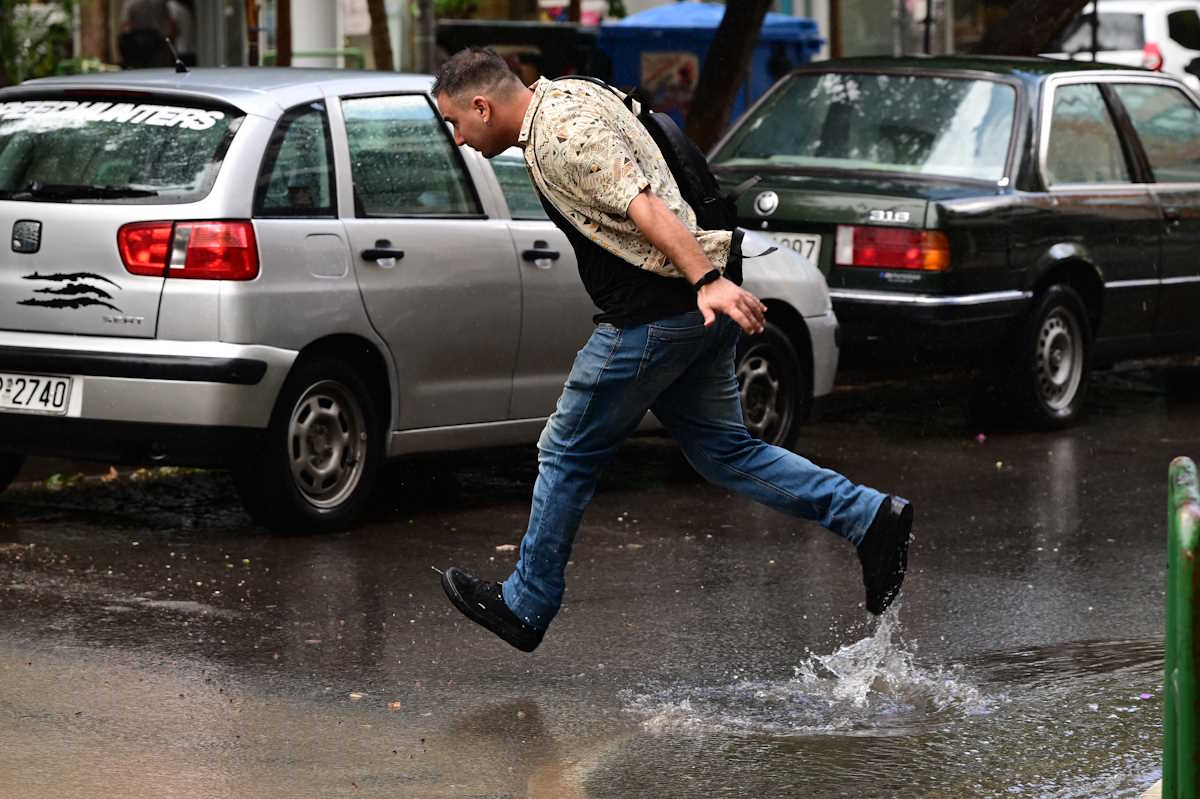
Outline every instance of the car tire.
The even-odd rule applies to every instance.
[[[742,335],[737,348],[735,370],[742,407],[743,418],[749,433],[769,444],[789,448],[795,440],[799,427],[808,419],[812,404],[812,386],[807,371],[790,339],[778,326],[767,323],[763,332],[752,336]]]
[[[265,438],[254,452],[246,453],[232,469],[235,486],[252,519],[279,534],[306,534],[332,532],[349,526],[360,516],[369,499],[378,474],[383,440],[376,405],[365,383],[351,367],[340,361],[320,357],[296,366],[280,391]]]
[[[1068,285],[1052,285],[1036,297],[1033,307],[1019,334],[1012,387],[1029,420],[1037,427],[1047,429],[1060,429],[1073,423],[1081,416],[1089,378],[1092,334],[1090,321],[1084,304],[1078,293]]]
[[[0,492],[6,490],[19,474],[25,462],[25,455],[21,453],[0,453]]]

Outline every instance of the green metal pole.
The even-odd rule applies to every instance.
[[[1200,721],[1200,693],[1197,689],[1197,676],[1200,665],[1200,572],[1197,561],[1200,550],[1200,495],[1195,464],[1189,459],[1180,457],[1171,462],[1169,473],[1168,563],[1167,586],[1167,621],[1164,711],[1163,799],[1200,799],[1200,739],[1196,736]]]

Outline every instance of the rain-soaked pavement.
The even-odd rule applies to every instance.
[[[371,519],[353,532],[317,538],[275,538],[248,524],[223,473],[164,474],[22,484],[0,497],[0,796],[7,797],[614,797],[1134,797],[1160,772],[1167,465],[1176,454],[1200,456],[1200,370],[1151,364],[1101,374],[1092,386],[1089,419],[1072,431],[1044,434],[970,419],[956,378],[906,385],[859,383],[839,391],[825,420],[804,430],[801,451],[864,482],[906,493],[918,508],[910,573],[899,609],[875,622],[862,609],[858,567],[850,546],[814,525],[793,521],[698,481],[665,439],[637,439],[620,454],[586,517],[568,574],[567,605],[537,653],[522,655],[460,618],[444,599],[432,567],[458,563],[496,577],[507,573],[523,528],[534,467],[532,449],[405,464],[389,475]]]

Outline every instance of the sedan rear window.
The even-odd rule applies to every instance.
[[[209,193],[229,143],[242,118],[241,113],[226,109],[98,97],[78,99],[40,99],[0,102],[0,199],[64,202],[143,203],[181,203],[197,201]]]
[[[793,75],[745,120],[713,159],[714,166],[767,166],[878,170],[994,181],[1004,177],[1014,122],[1016,91],[1011,85],[989,81],[921,75],[835,73],[801,74]]]

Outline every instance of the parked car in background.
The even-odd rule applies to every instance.
[[[181,74],[160,70],[35,81],[0,91],[0,227],[11,239],[0,251],[0,490],[10,484],[27,454],[42,453],[126,463],[165,462],[231,467],[239,494],[256,521],[286,532],[344,527],[361,511],[382,460],[411,453],[534,442],[554,405],[576,352],[590,333],[595,310],[582,288],[569,241],[547,220],[515,151],[490,163],[475,151],[456,148],[428,93],[431,78],[383,73],[274,69],[212,69]],[[746,262],[746,283],[771,306],[768,331],[744,342],[737,366],[747,420],[756,434],[778,443],[789,443],[813,398],[830,392],[837,363],[836,326],[824,277],[793,252],[779,252]],[[748,235],[747,252],[767,250],[767,242]]]
[[[1045,56],[1078,60],[1092,60],[1094,43],[1096,61],[1129,66],[1137,66],[1174,75],[1180,78],[1194,90],[1200,91],[1200,16],[1200,0],[1099,0],[1099,12],[1095,3],[1091,3],[1047,46]]]
[[[1018,398],[1035,424],[1052,427],[1070,424],[1081,413],[1091,361],[1194,349],[1200,335],[1200,112],[1196,98],[1176,77],[1051,59],[930,58],[924,59],[856,59],[819,63],[794,71],[740,119],[711,153],[710,163],[724,185],[733,186],[756,174],[765,180],[739,199],[739,220],[811,258],[826,275],[847,344],[953,357],[987,367],[991,378]]]

